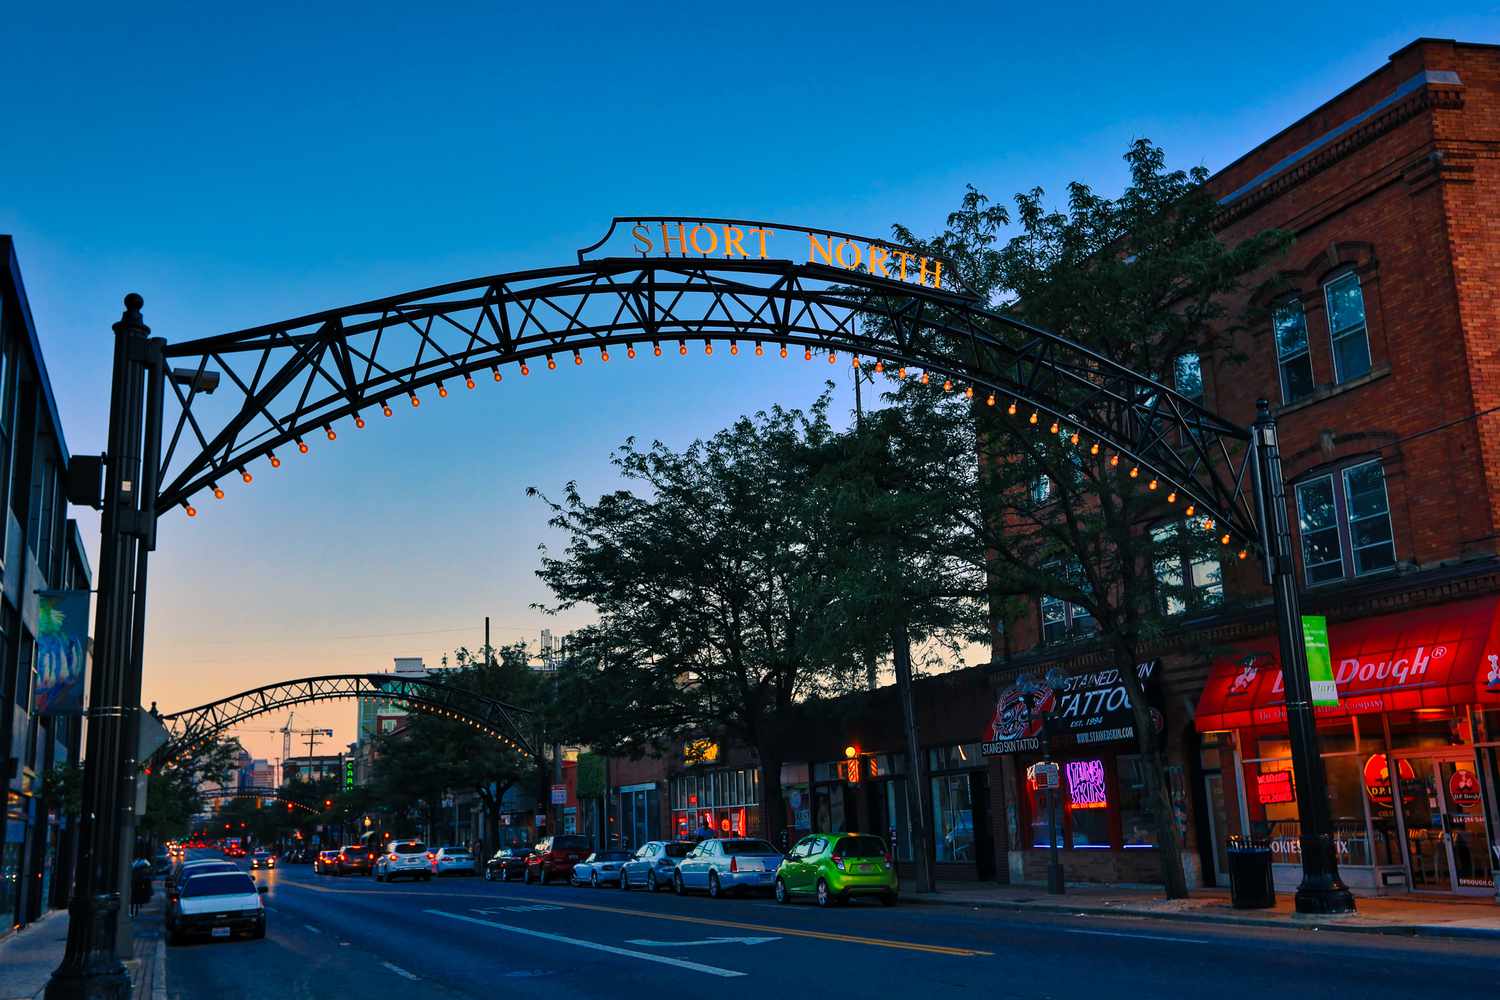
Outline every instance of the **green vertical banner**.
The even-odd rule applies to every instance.
[[[1325,616],[1304,615],[1301,620],[1313,705],[1318,706],[1338,706],[1339,700],[1336,682],[1332,671],[1326,620]]]

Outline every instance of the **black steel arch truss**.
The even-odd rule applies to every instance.
[[[321,812],[316,806],[285,796],[277,789],[261,786],[250,786],[236,789],[221,789],[198,792],[199,797],[203,799],[274,799],[314,813]]]
[[[462,689],[450,683],[417,677],[404,677],[388,674],[341,674],[300,678],[257,687],[198,707],[160,717],[171,737],[152,758],[153,767],[168,763],[203,745],[215,736],[251,718],[304,703],[369,697],[390,701],[411,710],[463,722],[522,754],[532,756],[533,750],[517,722],[517,716],[529,714],[526,710]]]
[[[207,491],[222,498],[225,481],[253,478],[252,463],[309,450],[334,437],[348,419],[363,429],[367,417],[421,404],[419,393],[474,385],[529,371],[538,358],[564,365],[607,359],[609,349],[681,351],[690,342],[758,352],[763,344],[796,347],[833,358],[842,353],[887,367],[919,369],[980,398],[1017,411],[1023,425],[1034,411],[1046,426],[1056,421],[1141,469],[1143,483],[1155,478],[1240,543],[1261,539],[1247,480],[1251,463],[1248,431],[1210,412],[1161,383],[1059,335],[1024,324],[964,294],[833,267],[780,260],[612,257],[561,267],[504,274],[431,288],[253,328],[164,346],[175,413],[169,413],[160,460],[156,512],[191,504]],[[222,374],[216,394],[201,391],[207,371]]]

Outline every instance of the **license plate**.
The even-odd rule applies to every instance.
[[[226,938],[230,936],[231,932],[231,928],[227,927],[214,927],[211,931],[211,936],[215,938]]]
[[[870,873],[874,871],[873,866],[866,864],[862,864],[858,866],[858,871],[861,873]]]

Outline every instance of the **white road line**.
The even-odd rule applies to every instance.
[[[634,958],[726,978],[743,977],[745,973],[631,949],[627,949],[535,930],[433,909],[424,909],[426,913],[447,918],[502,930],[513,933],[576,946],[587,949]]]
[[[1072,929],[1064,928],[1065,933],[1162,941],[1167,942],[1205,944],[1210,942],[1206,939],[1166,936],[1142,933],[1106,931],[1102,930]]]
[[[320,929],[310,924],[304,924],[304,927],[308,930],[314,933],[322,933]]]
[[[419,977],[389,962],[382,962],[382,965],[389,970],[409,980],[418,981]]]

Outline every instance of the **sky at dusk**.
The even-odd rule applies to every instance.
[[[457,279],[570,262],[618,213],[760,218],[880,235],[895,221],[932,233],[970,183],[999,199],[1038,185],[1055,194],[1075,178],[1113,195],[1125,181],[1121,153],[1138,136],[1163,144],[1173,166],[1219,168],[1370,72],[1419,35],[1500,42],[1500,5],[1344,4],[719,4],[366,4],[12,5],[3,18],[0,232],[13,233],[71,452],[103,450],[113,323],[125,291],[140,291],[153,334],[179,341]],[[394,656],[424,656],[431,665],[458,645],[479,646],[486,614],[500,643],[565,631],[584,617],[551,618],[532,607],[548,597],[534,575],[539,543],[558,543],[528,485],[556,494],[572,479],[593,496],[616,485],[607,458],[627,436],[681,447],[769,404],[808,405],[831,369],[750,354],[651,358],[629,365],[585,365],[454,394],[261,473],[192,520],[168,513],[152,563],[144,696],[169,712],[272,681],[319,673],[389,669]],[[297,725],[332,725],[337,748],[354,739],[352,704],[300,708]],[[256,756],[279,757],[281,716],[265,716],[241,736]],[[97,516],[75,509],[92,552],[97,549]],[[837,369],[839,418],[853,405],[846,372]]]

